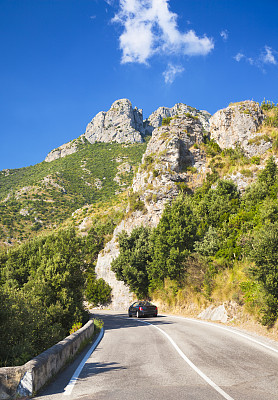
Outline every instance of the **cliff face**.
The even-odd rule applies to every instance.
[[[77,139],[63,145],[51,151],[47,156],[45,160],[46,162],[50,162],[54,160],[76,152],[78,149],[78,143],[80,140],[83,144],[86,140],[91,143],[100,142],[110,143],[108,142],[125,143],[142,143],[145,132],[143,125],[143,117],[142,110],[138,110],[136,106],[133,110],[131,102],[127,99],[121,99],[114,102],[111,107],[107,112],[99,112],[87,126],[85,133]]]
[[[209,120],[211,116],[207,111],[200,111],[194,108],[182,103],[176,103],[172,108],[164,107],[160,107],[149,116],[144,122],[145,129],[147,133],[151,134],[154,129],[161,126],[163,118],[171,118],[178,115],[189,114],[193,116],[197,116],[202,124],[204,129],[209,132]]]
[[[133,110],[131,102],[127,99],[122,99],[114,102],[108,112],[99,112],[87,126],[84,136],[90,143],[101,142],[133,143],[144,141],[142,137],[144,134],[142,110],[138,110],[136,106]]]
[[[46,157],[45,160],[46,162],[50,162],[59,158],[62,158],[68,155],[75,153],[78,149],[78,141],[76,140],[71,141],[71,142],[64,144],[56,149],[52,150]],[[81,141],[84,142],[84,140]]]
[[[239,145],[244,151],[247,156],[252,156],[265,153],[271,146],[270,142],[265,140],[260,132],[260,128],[264,119],[264,115],[258,103],[251,101],[246,101],[233,104],[226,108],[218,111],[214,114],[210,121],[210,128],[211,138],[217,142],[221,148],[234,148]]]
[[[115,309],[126,309],[132,300],[132,294],[124,283],[116,280],[115,274],[110,270],[112,260],[118,256],[119,252],[117,241],[117,236],[121,231],[125,230],[129,233],[137,226],[141,225],[155,227],[158,223],[166,203],[171,202],[177,195],[182,184],[187,184],[190,180],[191,174],[187,168],[196,168],[197,172],[196,176],[204,174],[206,160],[205,155],[201,150],[193,148],[195,143],[201,143],[205,132],[203,124],[197,116],[181,113],[169,121],[169,125],[162,126],[154,129],[151,140],[148,144],[147,148],[138,171],[133,181],[131,196],[135,197],[137,202],[144,201],[144,209],[132,211],[132,209],[128,210],[128,217],[116,228],[112,239],[99,255],[96,267],[96,271],[97,277],[105,279],[113,289],[113,297],[111,307]]]
[[[131,102],[127,99],[121,99],[114,102],[111,107],[107,112],[99,112],[86,127],[85,133],[78,138],[55,149],[50,152],[45,159],[46,162],[50,162],[56,159],[75,153],[78,149],[78,144],[83,143],[87,140],[89,143],[102,142],[108,143],[112,142],[121,143],[140,143],[144,141],[144,136],[151,134],[155,128],[161,126],[163,118],[169,117],[173,117],[177,115],[190,114],[199,118],[205,130],[209,131],[209,122],[210,114],[205,111],[200,111],[181,103],[176,104],[173,108],[161,107],[151,114],[149,118],[143,121],[143,113],[141,109],[133,108]]]

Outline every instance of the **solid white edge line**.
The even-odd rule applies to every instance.
[[[203,379],[215,390],[227,400],[235,400],[230,396],[223,390],[217,385],[199,369],[182,351],[170,336],[165,332],[161,329],[157,327],[157,326],[145,321],[139,320],[139,322],[141,322],[145,324],[150,325],[157,329],[167,338],[178,353],[194,371]]]
[[[70,381],[66,387],[63,393],[63,395],[71,395],[72,391],[77,380],[86,362],[101,340],[104,334],[104,329],[102,328],[96,340],[88,351],[79,365],[75,371]]]
[[[169,317],[178,318],[176,319],[181,319],[193,322],[207,325],[221,329],[229,332],[244,338],[261,346],[267,348],[267,349],[272,351],[278,353],[278,349],[276,349],[256,339],[251,337],[246,334],[239,332],[231,327],[225,327],[218,324],[211,323],[206,321],[202,321],[191,318],[184,317],[171,315],[166,315]]]

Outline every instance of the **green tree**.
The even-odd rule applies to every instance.
[[[23,245],[11,249],[0,254],[1,276],[0,298],[3,305],[0,313],[2,334],[0,333],[2,342],[0,360],[2,364],[7,362],[11,364],[27,360],[43,351],[65,337],[74,323],[83,321],[86,316],[83,306],[84,278],[84,272],[87,265],[84,259],[84,240],[76,235],[75,229],[70,228],[51,235],[34,239]],[[17,345],[12,349],[12,343]]]
[[[197,237],[197,229],[198,223],[196,218],[193,213],[190,203],[189,197],[180,196],[170,205],[166,206],[158,226],[153,231],[151,235],[151,261],[148,266],[148,273],[152,283],[153,288],[162,283],[167,276],[173,280],[180,280],[184,273],[183,263],[193,249],[194,243]]]
[[[147,266],[150,261],[150,254],[149,243],[150,229],[142,226],[141,227],[135,228],[129,236],[125,231],[121,233],[118,238],[120,253],[118,257],[111,263],[111,269],[115,272],[117,279],[124,281],[138,297],[147,297],[148,293],[149,280],[147,270]]]
[[[109,284],[102,279],[103,278],[98,279],[97,280],[93,274],[91,274],[88,278],[86,290],[85,295],[87,300],[95,306],[104,305],[110,302],[111,300],[111,295],[112,289]]]
[[[278,245],[278,222],[266,225],[256,232],[249,248],[249,255],[256,265],[250,269],[252,276],[261,284],[265,291],[265,297],[266,305],[263,310],[263,316],[262,320],[263,324],[271,326],[274,324],[278,316],[278,251],[277,253]]]
[[[273,157],[270,157],[267,161],[264,169],[260,174],[257,181],[266,183],[268,187],[270,187],[274,185],[277,181],[277,166],[275,162]]]
[[[220,244],[220,240],[219,235],[216,229],[210,226],[208,230],[201,241],[199,242],[195,242],[194,246],[194,250],[199,253],[205,256],[213,256],[219,250]]]

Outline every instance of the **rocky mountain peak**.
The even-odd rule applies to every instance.
[[[173,118],[174,116],[191,115],[199,118],[203,126],[204,130],[209,131],[209,120],[211,116],[207,111],[200,111],[192,107],[182,103],[176,103],[172,108],[166,107],[160,107],[149,116],[144,122],[146,133],[151,134],[154,129],[162,125],[163,118]]]
[[[160,107],[154,112],[147,119],[143,121],[143,114],[142,109],[133,108],[131,101],[125,98],[117,100],[113,103],[108,111],[102,111],[97,114],[86,127],[85,133],[78,138],[51,151],[47,156],[45,161],[50,162],[54,160],[76,152],[80,143],[84,143],[86,140],[91,143],[99,142],[136,143],[143,143],[145,135],[151,135],[154,129],[161,126],[164,118],[171,118],[175,116],[190,115],[194,117],[198,117],[205,131],[209,131],[209,120],[211,116],[208,112],[195,109],[182,103],[178,103],[171,108],[165,107]]]
[[[100,111],[91,121],[87,126],[84,134],[77,139],[63,145],[51,151],[47,156],[45,160],[46,162],[50,162],[54,160],[76,152],[78,149],[78,143],[84,143],[86,139],[89,143],[102,142],[108,143],[110,142],[125,143],[142,143],[145,132],[143,125],[143,113],[141,109],[133,108],[129,99],[120,99],[115,101],[107,112]]]
[[[90,143],[101,142],[133,143],[142,142],[144,133],[143,124],[143,115],[142,110],[137,109],[137,107],[133,108],[131,102],[127,99],[121,99],[114,102],[111,107],[107,112],[101,112],[97,114],[87,126],[84,136]]]
[[[253,101],[249,100],[230,104],[227,108],[217,111],[210,120],[210,130],[211,138],[217,142],[221,148],[234,148],[239,145],[244,151],[247,156],[252,156],[262,154],[271,147],[271,143],[265,141],[262,136],[261,141],[259,135],[263,136],[260,132],[260,128],[264,119],[264,114],[259,104]]]

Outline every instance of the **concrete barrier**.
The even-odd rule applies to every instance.
[[[0,368],[0,400],[6,400],[15,398],[17,396],[30,396],[35,393],[40,389],[60,371],[67,363],[71,361],[80,349],[82,345],[91,338],[94,332],[94,321],[92,318],[89,322],[76,332],[72,334],[42,353],[22,366]]]

